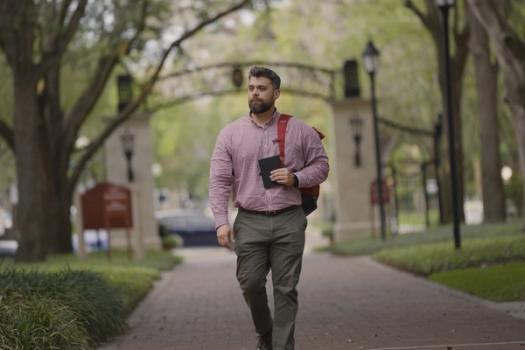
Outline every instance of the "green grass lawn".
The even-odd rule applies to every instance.
[[[397,247],[406,247],[415,245],[441,242],[453,248],[453,239],[452,228],[449,224],[424,231],[401,235],[392,237],[390,236],[384,241],[377,238],[368,237],[336,243],[330,250],[337,255],[354,256],[367,255],[371,255],[382,250]],[[492,238],[506,236],[510,236],[525,237],[523,230],[524,223],[521,219],[510,222],[501,224],[466,225],[462,225],[461,229],[462,233],[462,238],[464,241],[472,239]]]
[[[330,248],[334,254],[354,256],[363,255],[372,255],[374,259],[395,267],[418,275],[427,277],[439,283],[485,298],[496,301],[508,301],[525,300],[525,234],[523,230],[523,221],[514,221],[509,223],[462,226],[462,248],[458,250],[454,249],[451,226],[436,228],[423,232],[390,237],[385,241],[369,238],[339,243]]]
[[[114,267],[147,268],[163,271],[173,268],[181,259],[170,252],[166,251],[148,250],[145,252],[144,259],[140,261],[129,260],[125,250],[112,250],[112,259],[109,261],[105,252],[95,252],[88,254],[84,260],[80,260],[76,255],[72,254],[50,256],[46,262],[42,266],[44,267],[69,265],[73,268],[82,268],[105,267],[109,268]]]
[[[425,212],[405,211],[401,210],[399,214],[399,223],[403,225],[425,225]],[[429,210],[429,216],[430,226],[439,224],[439,211],[435,209]]]
[[[501,265],[462,269],[451,271],[437,273],[430,276],[429,279],[452,288],[457,289],[487,299],[494,301],[525,301],[525,261],[520,261]]]
[[[373,255],[375,259],[393,266],[421,275],[427,276],[434,273],[470,267],[477,267],[487,264],[493,264],[504,263],[512,261],[520,260],[525,258],[525,237],[515,236],[505,236],[501,237],[464,240],[461,250],[456,250],[449,242],[442,242],[385,249]]]

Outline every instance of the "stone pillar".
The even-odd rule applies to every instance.
[[[335,241],[342,241],[372,233],[373,229],[372,219],[376,223],[374,227],[378,227],[378,209],[372,210],[370,203],[370,185],[376,174],[375,162],[373,124],[370,101],[359,98],[353,98],[332,102],[334,122],[333,128],[332,148],[334,152],[335,159],[331,161],[331,167],[335,174],[335,188],[336,214]],[[356,147],[353,137],[350,121],[352,117],[360,117],[362,121],[361,144],[360,142],[361,164],[360,168],[354,165],[354,154]]]
[[[118,128],[105,143],[106,180],[110,182],[128,187],[132,191],[133,211],[133,219],[132,242],[135,257],[141,260],[144,248],[150,248],[161,249],[154,212],[154,204],[153,200],[154,180],[151,170],[154,152],[150,124],[151,113],[139,113]],[[130,133],[134,135],[134,149],[132,161],[132,166],[134,174],[134,183],[130,184],[127,178],[127,164],[123,152],[121,137],[125,128],[129,128]],[[126,247],[125,231],[114,233],[112,240],[113,246]]]

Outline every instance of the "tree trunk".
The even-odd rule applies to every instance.
[[[486,29],[494,45],[496,56],[504,74],[504,78],[506,97],[505,99],[509,105],[513,115],[513,123],[516,136],[521,176],[525,178],[525,64],[525,44],[517,33],[510,25],[505,15],[505,2],[501,1],[487,0],[468,0],[474,13]],[[525,181],[523,181],[523,192],[525,195]]]
[[[52,169],[47,170],[51,172],[50,182],[48,186],[51,190],[48,198],[46,211],[48,211],[50,216],[54,218],[46,229],[46,244],[48,254],[64,254],[73,252],[71,229],[71,217],[70,210],[72,197],[67,188],[68,181],[67,177],[59,173],[57,166]],[[49,162],[52,164],[55,162]]]
[[[489,38],[483,26],[472,12],[468,11],[469,22],[471,30],[470,44],[470,51],[473,55],[474,61],[478,99],[478,106],[480,122],[481,167],[482,181],[483,216],[485,222],[501,222],[506,220],[505,198],[502,179],[500,174],[501,168],[499,129],[497,116],[498,106],[498,68],[497,64],[491,62],[489,43]]]
[[[43,152],[43,144],[40,129],[43,125],[38,117],[36,86],[35,74],[29,69],[25,70],[21,69],[14,76],[14,134],[17,141],[15,150],[16,158],[17,182],[19,200],[16,213],[16,228],[19,244],[16,260],[27,261],[40,261],[45,259],[46,253],[46,248],[43,242],[43,230],[51,219],[44,209],[47,205],[47,174],[45,170],[45,158]]]
[[[450,13],[450,26],[452,32],[450,36],[451,46],[450,50],[451,56],[450,60],[451,80],[452,110],[454,119],[453,125],[449,126],[445,110],[446,95],[445,84],[445,71],[443,25],[441,16],[434,0],[426,0],[427,13],[423,13],[411,0],[405,0],[406,6],[416,14],[431,35],[436,49],[440,90],[443,103],[443,131],[440,146],[441,162],[437,174],[440,186],[440,201],[442,210],[441,223],[451,223],[453,218],[452,201],[452,188],[449,150],[448,141],[448,131],[451,126],[455,129],[454,151],[457,156],[458,199],[459,203],[460,219],[464,222],[464,211],[463,207],[464,197],[464,181],[463,160],[461,103],[462,99],[462,88],[464,77],[464,70],[468,53],[467,43],[469,32],[467,23],[460,31],[459,17],[457,13],[459,5]]]
[[[64,134],[62,127],[64,114],[60,102],[60,59],[57,63],[50,68],[46,75],[45,88],[43,92],[45,102],[42,114],[47,123],[47,134],[49,138],[49,146],[50,152],[47,171],[50,174],[47,186],[50,189],[48,207],[50,214],[54,219],[46,230],[47,234],[46,246],[49,254],[58,254],[73,253],[73,248],[71,238],[71,225],[70,210],[72,199],[72,192],[68,185],[69,181],[67,173],[71,156],[70,150],[65,146]]]
[[[509,102],[512,112],[513,110],[515,131],[518,143],[518,152],[520,167],[520,171],[522,179],[522,191],[523,195],[522,208],[520,215],[525,218],[525,102],[522,97],[520,106],[515,100],[514,103]]]

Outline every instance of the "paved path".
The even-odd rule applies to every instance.
[[[514,318],[503,312],[492,309],[465,295],[384,266],[368,258],[339,258],[324,254],[306,254],[304,261],[303,273],[299,287],[300,307],[296,330],[296,350],[377,349],[434,349],[489,350],[525,349],[525,320]],[[250,318],[234,276],[235,256],[220,249],[185,250],[186,262],[166,274],[132,316],[130,320],[131,329],[126,335],[104,346],[99,350],[137,350],[141,349],[164,350],[254,350],[255,342]]]

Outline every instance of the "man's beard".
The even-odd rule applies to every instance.
[[[270,110],[274,106],[273,101],[263,102],[265,101],[250,101],[249,103],[250,111],[255,114],[259,114],[264,113]]]

